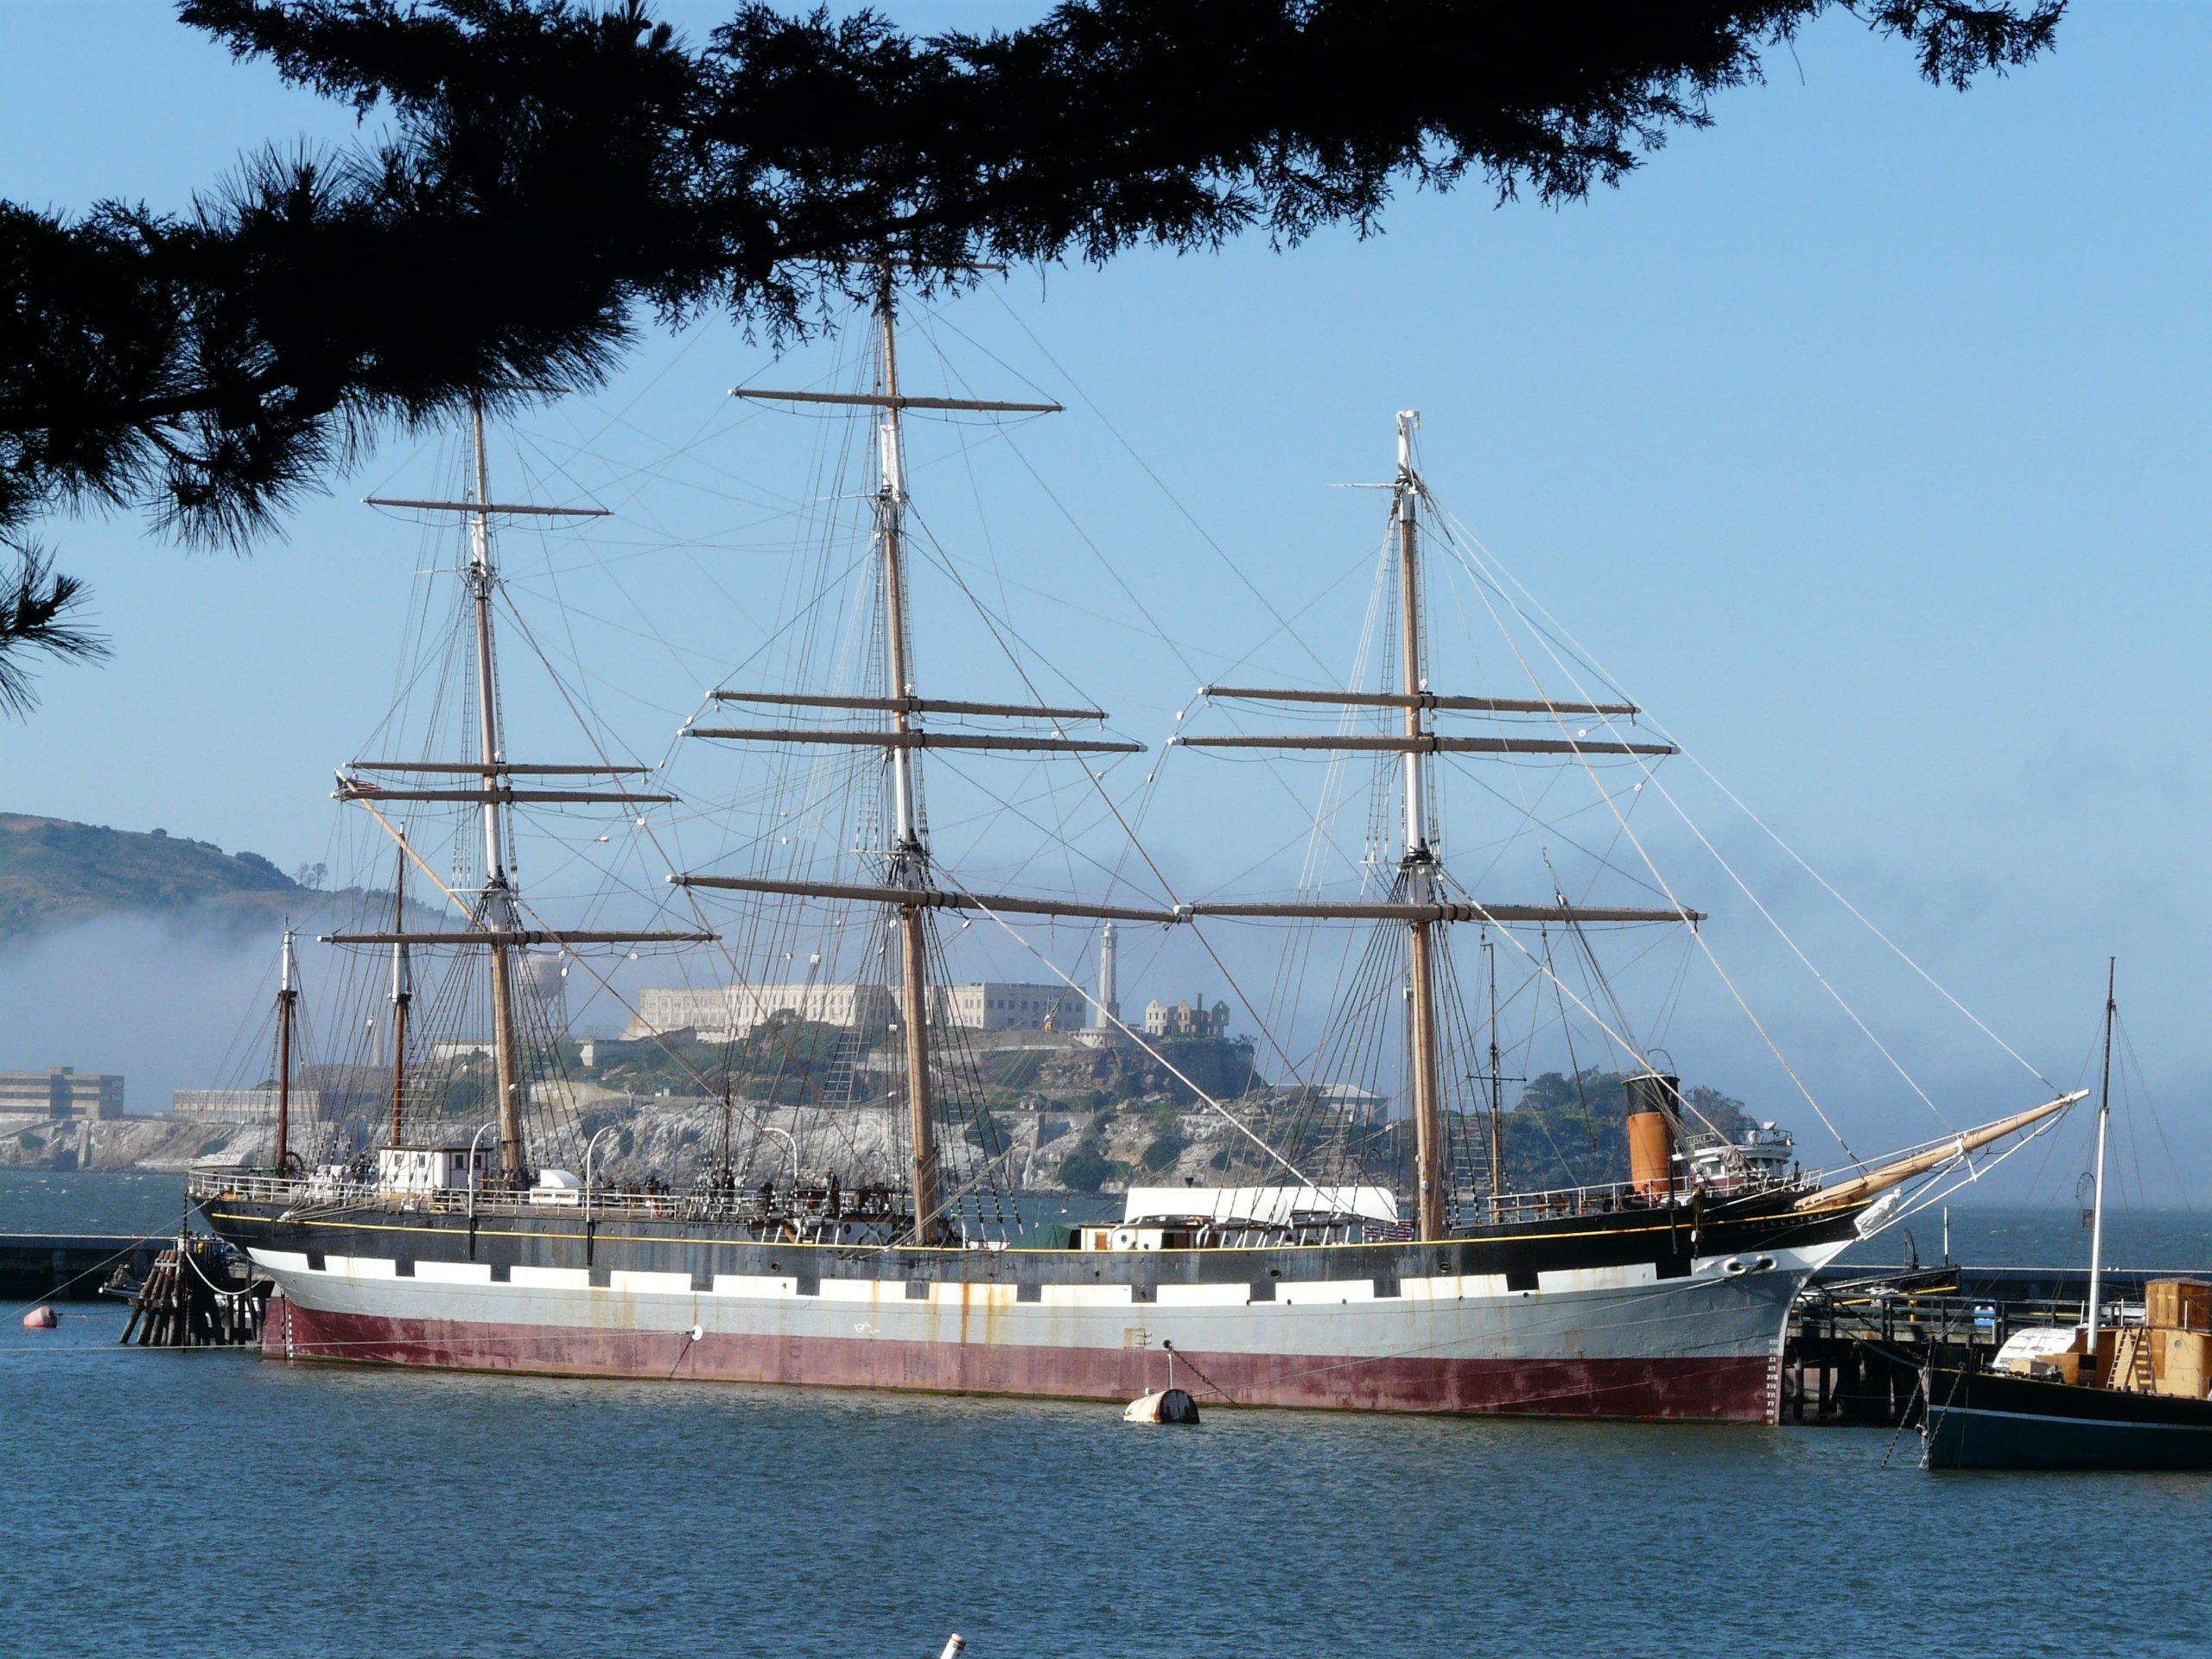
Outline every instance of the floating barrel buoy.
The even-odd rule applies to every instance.
[[[30,1310],[22,1316],[23,1328],[34,1330],[51,1330],[58,1325],[60,1317],[56,1310],[50,1306],[42,1305]]]
[[[1147,1393],[1130,1403],[1125,1409],[1124,1422],[1145,1424],[1197,1424],[1200,1419],[1193,1397],[1183,1389],[1170,1388],[1160,1391]]]

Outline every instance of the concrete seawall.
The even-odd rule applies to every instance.
[[[118,1265],[127,1265],[134,1275],[143,1279],[159,1252],[175,1242],[169,1237],[137,1237],[128,1235],[66,1235],[0,1234],[0,1298],[10,1302],[98,1300],[100,1289]]]

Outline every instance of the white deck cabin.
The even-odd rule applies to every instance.
[[[1079,1248],[1097,1250],[1148,1250],[1187,1249],[1220,1243],[1223,1235],[1249,1230],[1289,1230],[1303,1224],[1395,1225],[1402,1221],[1397,1195],[1382,1186],[1274,1185],[1228,1187],[1140,1186],[1128,1189],[1122,1221],[1085,1224],[1080,1229]]]

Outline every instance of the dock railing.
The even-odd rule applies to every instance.
[[[2078,1325],[2085,1313],[2082,1300],[2063,1299],[2019,1299],[1966,1294],[1956,1290],[1814,1286],[1802,1294],[1791,1320],[1799,1334],[1821,1336],[1833,1341],[1877,1342],[1895,1346],[1943,1345],[1995,1350],[2018,1330]],[[2114,1313],[2124,1318],[2126,1309],[2115,1306]]]

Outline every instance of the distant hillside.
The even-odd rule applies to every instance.
[[[251,910],[307,891],[259,854],[228,854],[211,844],[168,834],[161,830],[142,834],[34,816],[0,813],[0,938],[19,936],[53,921],[79,919],[112,912],[175,910],[211,900],[239,903]]]

